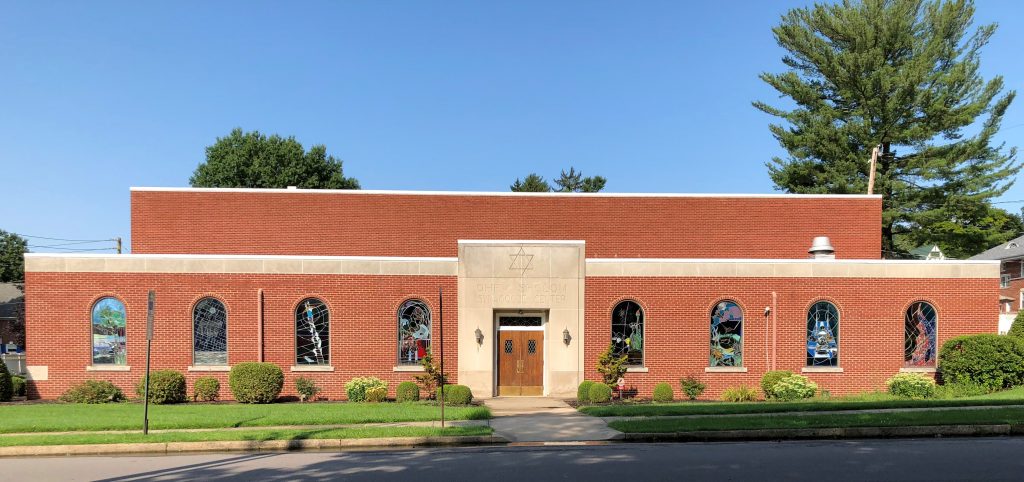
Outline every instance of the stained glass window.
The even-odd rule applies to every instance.
[[[111,297],[106,297],[97,301],[92,308],[92,334],[93,364],[113,364],[122,365],[126,364],[126,312],[124,304],[118,299]]]
[[[905,351],[904,355],[906,367],[936,367],[936,323],[937,317],[934,307],[926,302],[914,302],[905,313]]]
[[[300,365],[328,365],[330,361],[330,315],[327,306],[320,300],[316,298],[308,298],[298,304],[295,315],[296,327],[296,363]]]
[[[627,355],[626,365],[642,366],[644,358],[644,316],[642,308],[635,301],[623,301],[616,305],[612,313],[611,334],[614,355],[618,356]]]
[[[839,347],[838,343],[839,335],[839,314],[837,308],[832,303],[825,301],[819,301],[809,308],[807,318],[807,340],[806,345],[808,366],[826,366],[835,367],[839,366]]]
[[[742,332],[743,316],[742,309],[733,301],[726,300],[718,303],[712,311],[710,332],[711,336],[710,345],[710,355],[709,366],[742,366]]]
[[[198,301],[193,308],[193,339],[194,357],[193,364],[198,365],[227,365],[227,314],[223,303],[217,299],[208,297]]]
[[[431,331],[431,312],[423,301],[412,299],[402,304],[398,312],[398,364],[419,364],[421,359],[430,351]]]

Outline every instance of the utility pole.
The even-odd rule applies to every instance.
[[[122,239],[121,237],[117,237],[113,240],[116,242],[116,250],[117,254],[122,254]]]

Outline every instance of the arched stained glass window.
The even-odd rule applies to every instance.
[[[97,301],[93,306],[91,315],[92,333],[93,364],[110,364],[123,365],[127,363],[126,356],[126,311],[123,302],[113,297],[104,297]]]
[[[198,300],[193,309],[193,364],[198,365],[227,365],[227,316],[224,304],[215,298],[208,297]]]
[[[431,342],[431,312],[425,303],[416,299],[412,299],[403,303],[398,311],[398,364],[404,364],[417,365],[424,356],[430,352]]]
[[[627,355],[626,364],[632,366],[642,366],[644,361],[644,312],[638,303],[627,300],[617,304],[612,312],[611,329],[611,339],[614,355],[618,356]]]
[[[709,366],[742,366],[743,354],[742,345],[743,311],[734,301],[726,300],[718,303],[712,311],[710,332],[711,336],[710,345],[710,355]]]
[[[835,367],[839,366],[839,314],[835,305],[827,301],[820,301],[813,304],[808,311],[807,320],[807,366],[818,366]]]
[[[330,365],[330,317],[328,307],[318,298],[307,298],[299,303],[295,311],[296,333],[296,364],[301,365]]]
[[[905,338],[904,367],[936,367],[936,327],[937,317],[934,307],[926,302],[915,302],[907,310],[905,314]]]

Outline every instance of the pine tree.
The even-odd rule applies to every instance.
[[[543,177],[535,173],[531,173],[523,180],[518,179],[510,186],[511,192],[551,192],[551,187]]]
[[[755,107],[788,123],[771,125],[770,130],[789,154],[787,159],[775,158],[766,165],[776,188],[794,193],[866,193],[871,148],[880,146],[874,192],[883,196],[882,249],[887,252],[905,251],[925,242],[936,242],[950,257],[965,257],[1020,234],[1020,219],[991,205],[991,199],[1007,191],[1020,168],[1016,161],[1016,149],[992,143],[1015,92],[1003,93],[1003,79],[998,76],[986,82],[979,75],[980,51],[997,29],[995,25],[984,25],[972,30],[973,2],[965,0],[941,1],[905,0],[845,0],[837,4],[821,4],[789,11],[773,31],[778,44],[788,51],[782,62],[790,69],[781,74],[765,73],[760,77],[796,106],[788,110],[755,101]],[[971,125],[979,128],[973,135],[966,132]]]
[[[510,190],[514,192],[581,192],[588,193],[599,192],[604,189],[607,179],[601,176],[583,177],[582,172],[578,172],[571,166],[569,171],[562,170],[559,178],[554,181],[559,188],[555,189],[542,177],[535,173],[531,173],[522,180],[518,179],[510,186]]]

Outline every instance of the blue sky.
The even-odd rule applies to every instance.
[[[787,9],[810,1],[662,2],[453,2],[78,2],[52,3],[21,1],[0,6],[0,180],[0,229],[31,235],[78,239],[129,237],[129,186],[184,186],[209,144],[235,127],[294,136],[305,145],[323,144],[366,189],[505,190],[515,178],[536,171],[549,179],[568,165],[609,178],[607,192],[773,193],[763,162],[783,153],[766,128],[771,119],[750,106],[752,99],[777,102],[777,95],[756,77],[761,71],[782,71],[781,55],[769,31]],[[1003,75],[1008,87],[1023,92],[1024,5],[1015,0],[979,0],[977,23],[1000,22],[1000,29],[983,54],[984,76]],[[1024,99],[1012,105],[999,140],[1024,147]],[[1024,184],[1013,187],[1003,200],[1024,200]],[[55,243],[32,239],[35,246]],[[1003,204],[1016,211],[1022,204]]]

